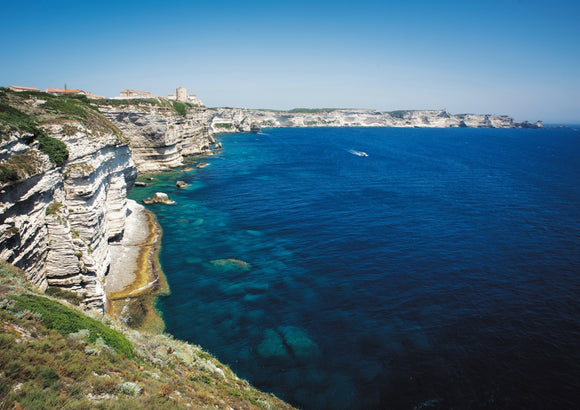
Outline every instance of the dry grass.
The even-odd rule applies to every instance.
[[[128,329],[118,322],[109,319],[105,321],[112,331],[122,333],[131,343],[134,349],[133,359],[117,352],[98,339],[94,343],[85,331],[65,335],[47,327],[45,316],[26,309],[15,300],[32,291],[20,272],[9,265],[0,263],[0,408],[24,408],[28,409],[67,408],[138,409],[142,408],[169,409],[189,408],[204,409],[288,409],[293,408],[271,395],[260,392],[238,377],[229,369],[199,347],[177,340],[168,335],[152,335]],[[134,383],[140,391],[133,393],[126,386],[127,382]],[[79,313],[76,309],[63,308]]]

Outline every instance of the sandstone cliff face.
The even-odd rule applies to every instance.
[[[140,172],[160,171],[183,165],[185,156],[204,153],[208,152],[215,141],[209,129],[205,108],[190,108],[185,115],[180,115],[170,107],[144,103],[140,104],[136,101],[130,104],[118,105],[100,105],[99,110],[113,123],[119,128],[130,141],[135,164]]]
[[[127,213],[127,193],[136,178],[137,171],[133,163],[128,145],[119,140],[119,136],[109,132],[99,132],[86,128],[81,123],[72,120],[43,126],[47,134],[65,142],[69,152],[69,157],[62,167],[54,166],[43,153],[38,150],[36,144],[28,145],[31,135],[16,132],[4,135],[0,145],[0,152],[4,159],[24,154],[40,158],[31,175],[26,175],[13,183],[5,183],[0,192],[0,258],[24,269],[29,280],[43,290],[48,286],[59,286],[75,292],[84,297],[83,303],[87,308],[103,310],[106,304],[103,282],[111,261],[109,242],[122,236]]]
[[[465,114],[457,115],[450,114],[444,110],[425,110],[382,112],[370,110],[333,110],[317,112],[281,112],[262,110],[219,108],[211,111],[209,120],[211,130],[216,133],[223,132],[248,132],[253,124],[262,128],[271,127],[412,127],[447,128],[460,127],[495,128],[541,127],[541,123],[532,124],[526,123],[516,123],[511,117],[494,115]]]

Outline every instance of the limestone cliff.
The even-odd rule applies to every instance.
[[[444,110],[383,112],[368,110],[295,110],[288,112],[223,108],[211,109],[162,99],[89,101],[81,96],[56,97],[48,94],[29,92],[19,93],[0,88],[0,258],[25,270],[30,281],[42,289],[52,286],[68,289],[82,296],[84,306],[102,311],[106,304],[103,282],[111,266],[111,243],[122,239],[127,217],[127,195],[139,171],[144,172],[166,170],[184,164],[184,156],[208,152],[215,143],[214,132],[247,132],[257,127],[336,127],[359,126],[388,127],[492,127],[496,128],[541,127],[541,124],[518,123],[506,116],[465,114],[453,116]]]
[[[230,108],[220,108],[211,110],[209,119],[212,132],[248,132],[253,125],[263,128],[272,127],[408,127],[441,128],[467,127],[482,128],[542,128],[541,122],[533,124],[527,123],[517,123],[511,117],[502,115],[468,114],[453,115],[444,110],[412,110],[385,112],[370,110],[323,109],[317,110],[294,110],[286,112],[263,110],[254,110]]]
[[[0,90],[2,114],[0,118],[0,258],[25,270],[28,279],[42,290],[50,286],[58,286],[75,292],[83,297],[83,306],[102,311],[106,304],[103,283],[111,262],[110,242],[122,238],[127,212],[127,194],[137,175],[127,141],[105,118],[83,101],[71,98],[67,100],[38,93],[32,94],[18,94]]]
[[[165,170],[184,164],[184,156],[206,153],[215,142],[212,134],[209,129],[207,112],[205,108],[183,105],[181,113],[176,110],[171,102],[162,98],[154,100],[111,100],[100,102],[98,106],[100,111],[129,138],[135,164],[140,172],[147,172]]]

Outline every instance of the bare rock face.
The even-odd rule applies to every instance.
[[[83,297],[83,303],[87,308],[103,311],[106,304],[103,283],[111,261],[109,242],[122,237],[127,213],[127,194],[137,175],[128,145],[120,143],[118,136],[108,133],[95,133],[84,128],[81,124],[71,121],[65,124],[57,124],[44,128],[48,134],[65,142],[69,153],[69,159],[60,167],[53,165],[45,157],[30,175],[25,175],[16,182],[4,184],[0,193],[0,257],[26,271],[29,280],[42,290],[49,286],[58,286],[75,292]],[[14,133],[0,143],[0,151],[8,158],[14,155],[15,140],[25,141],[31,136]],[[44,154],[36,150],[36,146],[24,144],[27,148],[22,152],[44,158]],[[63,135],[62,129],[69,126],[67,135]]]
[[[140,172],[146,172],[166,170],[183,165],[185,156],[197,154],[208,153],[215,141],[207,125],[207,116],[205,108],[192,108],[183,115],[178,114],[171,107],[160,105],[134,102],[123,105],[100,105],[99,110],[129,138],[135,164]]]
[[[516,123],[511,117],[500,115],[472,114],[450,114],[444,110],[410,110],[387,112],[382,112],[371,110],[347,110],[343,109],[331,110],[303,110],[306,112],[282,112],[263,110],[252,110],[232,108],[220,108],[210,112],[209,122],[211,131],[215,133],[234,132],[250,132],[253,126],[260,128],[275,127],[396,127],[419,128],[449,128],[464,127],[487,128],[542,128],[541,122],[533,124],[527,123]]]

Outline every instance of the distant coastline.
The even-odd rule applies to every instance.
[[[295,109],[288,111],[266,110],[259,110],[225,107],[227,108],[213,108],[207,109],[207,115],[212,133],[237,132],[250,132],[254,128],[335,127],[388,127],[411,128],[517,128],[535,129],[544,128],[542,121],[531,122],[527,121],[517,122],[512,117],[505,115],[479,114],[452,114],[444,110],[402,110],[387,112],[365,109]]]

